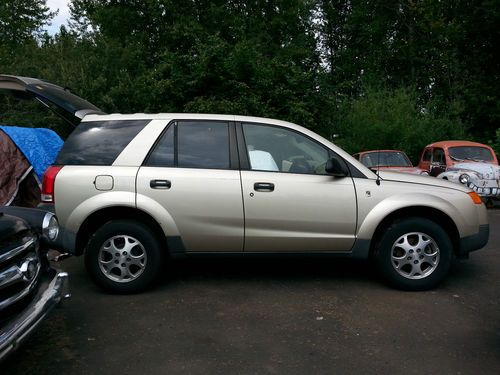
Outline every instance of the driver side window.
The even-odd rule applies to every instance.
[[[434,163],[445,164],[444,151],[443,149],[439,148],[435,148],[433,152],[432,158],[432,162]]]
[[[256,124],[243,124],[242,126],[247,149],[247,153],[251,169],[261,171],[271,171],[288,173],[315,174],[326,175],[325,166],[330,154],[326,148],[312,140],[300,134],[290,130],[276,126]]]

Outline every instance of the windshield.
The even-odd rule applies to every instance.
[[[379,166],[386,167],[384,166],[395,167],[412,167],[411,163],[407,157],[403,152],[394,152],[382,151],[380,152],[375,152],[367,153],[363,155],[361,161],[365,166],[369,167],[375,167]]]
[[[458,147],[453,147],[449,148],[449,154],[450,158],[456,161],[469,160],[483,162],[490,162],[494,160],[493,154],[488,148],[477,146],[460,146]]]

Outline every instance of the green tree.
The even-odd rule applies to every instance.
[[[42,33],[42,27],[50,22],[55,13],[50,12],[46,4],[46,0],[3,0],[0,4],[0,45],[7,49],[31,40]]]
[[[427,144],[440,140],[451,139],[459,139],[465,136],[465,127],[458,118],[445,117],[434,112],[432,102],[423,107],[418,102],[416,93],[408,90],[402,89],[393,90],[368,88],[361,96],[345,103],[338,114],[337,125],[333,131],[340,136],[338,143],[351,153],[367,150],[384,149],[397,149],[404,150],[413,161],[417,161],[420,153]]]
[[[236,113],[278,117],[298,122],[314,128],[325,104],[317,87],[321,70],[319,56],[316,49],[315,31],[311,22],[314,3],[310,1],[215,1],[201,0],[181,2],[165,1],[110,1],[74,0],[72,6],[74,29],[81,38],[91,38],[95,46],[90,55],[99,56],[102,71],[96,79],[107,84],[106,97],[96,98],[107,110],[118,110],[127,106],[130,110],[163,111],[179,111]],[[130,92],[135,99],[130,101]]]
[[[364,87],[370,87],[371,96],[404,92],[410,95],[415,119],[439,119],[433,124],[445,137],[450,122],[467,129],[479,140],[493,139],[500,122],[499,32],[500,0],[465,1],[362,0],[225,0],[75,0],[71,1],[72,21],[69,30],[63,27],[53,38],[43,33],[40,28],[52,17],[43,1],[8,1],[1,4],[0,23],[9,25],[0,35],[7,42],[0,44],[0,72],[40,77],[70,88],[108,112],[169,112],[180,111],[234,113],[275,117],[299,123],[326,135],[339,131],[349,134],[347,117],[352,115],[347,109],[368,96]],[[26,121],[39,125],[54,120],[40,116],[38,111],[30,107],[24,109]],[[0,97],[0,121],[17,119]],[[401,115],[397,106],[386,109],[390,120],[402,124],[395,116]],[[21,22],[26,12],[29,23]]]
[[[459,114],[463,122],[471,125],[470,130],[475,136],[484,139],[490,138],[499,126],[500,108],[499,42],[500,38],[498,24],[500,20],[500,0],[469,1],[393,0],[381,2],[377,0],[318,0],[319,25],[318,30],[321,41],[321,52],[329,70],[328,91],[338,95],[356,96],[361,92],[363,85],[382,85],[394,89],[405,87],[417,93],[417,99],[421,106],[432,100],[436,112],[444,116],[454,116]]]

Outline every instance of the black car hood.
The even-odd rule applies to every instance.
[[[23,220],[15,216],[7,215],[0,212],[0,255],[12,249],[10,245],[14,244],[18,241],[23,237],[28,234],[29,230],[27,223]]]

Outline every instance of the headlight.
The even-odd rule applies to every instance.
[[[57,238],[59,231],[59,226],[58,221],[55,215],[51,213],[47,213],[44,218],[43,220],[42,227],[43,234],[48,240],[53,241]]]
[[[459,176],[459,182],[465,185],[467,185],[470,179],[470,176],[466,174],[463,174]]]

